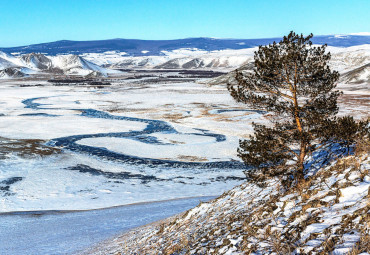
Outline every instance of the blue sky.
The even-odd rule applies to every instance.
[[[119,38],[144,39],[173,39],[193,37],[241,38],[265,38],[282,36],[293,30],[298,33],[319,35],[345,33],[370,32],[370,0],[255,0],[251,1],[247,0],[0,0],[0,47],[16,46],[67,39],[72,40],[93,40]]]

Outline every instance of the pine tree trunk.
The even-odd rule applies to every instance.
[[[306,154],[306,144],[304,140],[303,130],[300,118],[299,117],[299,107],[296,93],[296,89],[291,92],[293,93],[294,107],[294,115],[296,122],[297,128],[300,133],[301,141],[300,147],[300,151],[297,164],[297,171],[296,175],[297,177],[297,181],[301,181],[304,180],[304,161]]]
[[[297,180],[299,181],[303,181],[304,179],[304,159],[306,155],[306,145],[304,141],[302,140],[301,141],[301,145],[300,152],[297,164]],[[303,139],[303,137],[301,138]]]

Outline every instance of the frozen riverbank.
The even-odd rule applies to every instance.
[[[73,254],[99,242],[133,228],[168,217],[186,210],[198,205],[200,201],[207,201],[214,197],[196,197],[194,198],[188,198],[157,202],[135,204],[104,209],[72,212],[54,211],[25,212],[17,213],[9,213],[0,215],[0,254],[35,254],[39,255],[46,254]]]

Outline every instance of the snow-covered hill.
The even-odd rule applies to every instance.
[[[22,60],[10,54],[3,52],[0,51],[0,69],[2,69],[10,67],[23,66],[24,64]]]
[[[370,84],[370,61],[369,63],[362,66],[354,69],[350,71],[343,74],[341,78],[342,82],[349,84],[358,84],[365,83]]]
[[[206,51],[194,48],[185,48],[172,51],[162,51],[162,56],[154,56],[150,55],[146,56],[134,56],[134,57],[123,54],[120,52],[96,53],[88,53],[82,55],[84,58],[96,64],[100,64],[106,67],[117,69],[124,68],[140,69],[144,68],[159,69],[211,69],[232,70],[250,61],[253,57],[254,51],[258,48],[253,48],[237,50]]]
[[[90,250],[86,254],[339,254],[370,254],[370,199],[370,156],[366,154],[357,157],[353,156],[334,162],[330,166],[321,169],[316,173],[312,173],[304,185],[290,190],[285,190],[279,186],[277,181],[271,180],[266,187],[262,188],[250,183],[245,183],[225,193],[217,199],[207,203],[203,203],[179,216],[163,221],[136,229]]]
[[[88,75],[101,76],[107,76],[112,73],[117,73],[118,71],[107,69],[88,61],[82,57],[75,55],[68,55],[48,56],[38,53],[33,53],[22,55],[17,57],[0,51],[0,78],[7,78],[5,79],[24,77],[31,74],[44,73],[56,74],[75,75],[80,75],[84,76]]]
[[[29,53],[31,54],[26,54],[21,56],[20,59],[22,62],[22,64],[25,64],[32,69],[39,70],[49,70],[52,68],[53,64],[51,60],[52,59],[50,59],[44,55],[39,53]]]
[[[29,75],[25,73],[27,72],[23,72],[21,67],[10,67],[8,68],[7,68],[0,70],[0,79],[4,79],[19,78],[26,77]]]
[[[161,56],[138,56],[134,57],[123,54],[119,52],[97,53],[87,53],[82,56],[93,63],[104,65],[105,67],[116,68],[149,69],[208,69],[230,71],[240,67],[250,69],[254,54],[258,47],[255,48],[232,50],[206,51],[198,49],[180,49],[172,51],[163,51]],[[370,44],[366,44],[347,48],[339,47],[328,47],[328,51],[332,52],[332,59],[330,62],[331,67],[343,74],[367,64],[370,63]],[[228,79],[228,77],[224,77],[210,81],[210,84],[218,84]]]
[[[75,55],[59,55],[54,57],[50,57],[52,64],[53,67],[62,70],[64,74],[75,75],[84,75],[82,76],[88,75],[94,72],[98,72],[104,76],[108,76],[108,73],[112,73],[115,71],[103,68],[97,65],[86,60],[82,57]]]
[[[160,54],[155,53],[150,49],[145,51],[139,56],[131,56],[125,52],[117,51],[96,52],[92,53],[85,53],[81,55],[64,55],[48,56],[38,53],[33,53],[22,55],[17,57],[0,51],[0,71],[6,68],[21,67],[26,67],[33,71],[64,74],[69,75],[81,75],[108,76],[109,74],[118,73],[117,69],[163,69],[167,70],[180,69],[198,69],[209,70],[230,71],[240,68],[249,70],[252,68],[253,56],[258,47],[249,47],[251,48],[239,49],[205,50],[198,48],[182,48],[171,50],[161,50]],[[339,71],[342,75],[342,81],[345,83],[356,83],[368,81],[368,65],[370,62],[370,44],[364,44],[350,47],[338,47],[328,46],[327,50],[332,53],[332,58],[330,64],[333,69]],[[210,85],[220,84],[224,84],[230,79],[232,79],[233,73],[219,77],[209,81]]]
[[[338,70],[341,75],[340,82],[347,84],[360,83],[370,83],[370,44],[366,44],[347,48],[331,47],[330,46],[326,49],[331,53],[331,59],[329,63],[330,67],[334,70]],[[234,76],[236,75],[234,70],[227,74],[205,81],[204,82],[210,85],[224,85],[230,82],[235,82]],[[253,58],[248,56],[250,60],[245,64],[237,68],[245,72],[253,69]]]

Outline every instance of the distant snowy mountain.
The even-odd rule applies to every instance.
[[[12,55],[4,52],[0,52],[0,78],[6,79],[24,77],[31,74],[44,73],[87,76],[91,74],[96,77],[101,76],[106,76],[111,73],[116,73],[117,71],[104,68],[88,61],[82,57],[75,55],[61,55],[49,57],[39,53],[32,53],[21,55],[18,58]]]
[[[26,75],[35,72],[101,77],[118,72],[117,69],[208,69],[226,71],[231,71],[237,68],[244,67],[249,68],[258,45],[265,44],[280,40],[280,38],[240,40],[235,39],[189,38],[178,40],[165,40],[157,41],[116,39],[112,40],[80,42],[64,41],[11,48],[4,48],[4,52],[0,52],[0,70],[11,68],[7,71],[8,75],[3,74],[3,78],[14,75],[19,76],[21,71]],[[328,43],[328,49],[332,54],[331,66],[336,70],[340,71],[345,82],[358,82],[367,80],[368,65],[370,61],[370,36],[366,32],[361,34],[343,35],[315,36],[312,41],[317,44]],[[216,84],[223,83],[233,75],[229,74],[212,80],[209,84]]]
[[[101,67],[98,65],[94,64],[79,56],[75,55],[59,55],[54,57],[50,57],[52,64],[54,68],[62,70],[63,74],[80,75],[84,75],[82,76],[88,75],[93,72],[96,72],[102,74],[102,75],[107,77],[108,73],[112,73],[116,71],[106,69]]]
[[[10,67],[2,70],[0,70],[0,79],[4,79],[15,78],[27,77],[29,75],[24,72],[22,72],[22,68],[16,67]]]
[[[46,53],[50,55],[65,54],[99,53],[110,51],[115,51],[124,52],[128,55],[133,56],[145,56],[150,55],[154,56],[163,55],[163,51],[171,51],[183,48],[195,48],[208,51],[231,49],[239,49],[252,48],[261,45],[265,45],[274,41],[280,41],[281,38],[249,39],[227,39],[205,38],[186,38],[188,39],[166,40],[147,40],[125,39],[98,40],[96,41],[71,41],[67,40],[16,47],[0,48],[0,50],[9,53],[17,52],[22,54],[35,52]],[[332,35],[316,36],[311,40],[316,44],[322,44],[326,43],[330,46],[341,47],[346,47],[370,43],[370,35],[365,32],[360,34],[338,35]]]
[[[0,68],[1,70],[6,68],[15,67],[16,65],[14,63],[0,57]]]
[[[21,60],[15,57],[10,54],[3,52],[0,51],[0,69],[4,69],[6,68],[13,67],[22,66],[23,64]]]
[[[51,59],[42,54],[36,53],[29,53],[31,54],[26,54],[21,56],[20,59],[29,67],[35,69],[43,70],[47,70],[51,69],[53,65]]]
[[[331,54],[331,59],[329,63],[330,67],[334,70],[337,70],[341,74],[340,78],[340,82],[348,84],[370,83],[370,44],[355,46],[344,48],[337,47],[333,47],[329,46],[327,49]],[[234,78],[235,76],[235,70],[233,70],[228,73],[212,79],[203,82],[212,85],[224,85],[230,82],[236,82]],[[253,70],[253,58],[248,58],[251,59],[244,64],[237,67],[240,71],[247,72]]]
[[[86,59],[96,64],[100,64],[106,67],[117,69],[134,68],[134,69],[141,68],[166,69],[223,69],[230,70],[249,62],[253,57],[254,51],[258,48],[253,48],[233,50],[206,51],[193,48],[191,49],[179,49],[172,51],[163,51],[161,56],[134,56],[122,55],[118,52],[114,53],[110,52],[108,54],[100,53],[86,53],[81,55]]]

